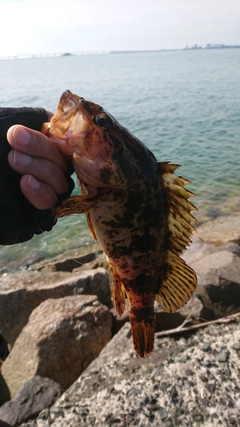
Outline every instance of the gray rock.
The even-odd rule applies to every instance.
[[[206,243],[203,239],[196,236],[197,234],[198,228],[192,239],[191,238],[192,242],[188,248],[184,252],[182,256],[182,257],[187,263],[192,265],[195,261],[196,262],[201,259],[208,256],[208,255],[219,251],[219,249],[216,245],[208,243]]]
[[[106,257],[103,253],[98,243],[94,242],[87,246],[79,247],[75,249],[69,250],[52,258],[48,259],[32,264],[30,268],[34,270],[43,271],[49,271],[54,272],[58,271],[71,272],[75,269],[83,266],[87,269],[98,268],[96,267],[102,266],[106,267]]]
[[[90,252],[83,255],[71,256],[59,256],[53,260],[47,263],[46,262],[34,265],[34,269],[44,270],[51,271],[60,271],[71,272],[75,269],[78,269],[85,264],[85,268],[91,269],[96,268],[100,266],[106,266],[106,259],[105,255],[100,254],[100,252]]]
[[[45,301],[33,311],[27,324],[17,339],[8,357],[4,362],[1,369],[2,375],[9,389],[12,398],[26,381],[36,375],[50,378],[58,383],[65,389],[71,385],[81,373],[97,356],[111,338],[112,334],[112,319],[108,309],[99,303],[96,296],[82,295],[49,300]]]
[[[154,353],[144,360],[138,359],[133,349],[129,324],[127,323],[127,312],[121,320],[113,310],[115,332],[119,331],[79,378],[58,400],[52,408],[41,412],[36,421],[32,422],[31,427],[52,427],[71,426],[121,427],[130,426],[153,427],[162,425],[169,426],[194,426],[240,425],[239,374],[237,370],[239,356],[238,333],[240,322],[223,325],[214,325],[198,331],[192,336],[182,337],[178,334],[178,339],[162,337],[156,333]],[[202,306],[195,297],[179,313],[169,314],[157,311],[157,330],[177,328],[188,315],[193,323],[198,319],[211,319],[235,312],[240,309],[240,267],[239,258],[240,224],[239,215],[226,218],[222,217],[198,227],[193,239],[193,243],[182,257],[197,271],[199,282],[195,295],[201,300]],[[51,266],[53,285],[58,273],[64,281],[71,269],[74,275],[79,273],[79,269],[75,270],[76,262],[60,259]],[[47,268],[38,267],[42,275],[47,274]],[[103,264],[93,264],[96,266],[106,266],[102,260]],[[21,425],[30,427],[28,422]]]
[[[217,218],[206,222],[197,227],[196,233],[195,235],[199,238],[203,239],[206,243],[212,243],[218,246],[223,246],[235,241],[240,241],[240,214],[236,214],[232,215],[222,216]]]
[[[6,403],[0,407],[0,420],[1,420],[7,423],[11,426],[16,426],[30,419],[35,418],[43,409],[48,408],[53,405],[57,398],[61,395],[63,391],[59,384],[47,378],[43,378],[38,376],[35,376],[24,384],[16,395],[14,399]]]
[[[239,257],[233,253],[227,250],[221,250],[207,255],[196,261],[191,264],[192,268],[195,270],[198,275],[198,280],[201,285],[205,285],[210,283],[214,285],[219,285],[220,278],[225,279],[231,282],[235,282],[240,284],[240,268]]]
[[[108,274],[104,268],[99,267],[91,270],[83,268],[73,274],[69,273],[50,272],[42,271],[23,271],[15,273],[4,274],[0,279],[0,335],[12,346],[23,328],[27,323],[30,315],[33,310],[44,301],[51,298],[61,298],[67,296],[84,294],[93,295],[97,295],[100,302],[110,308],[112,307],[111,295]]]
[[[228,361],[229,354],[228,352],[223,350],[224,351],[221,351],[218,355],[217,353],[217,357],[216,357],[219,362],[223,363]]]
[[[197,331],[186,346],[185,338],[164,338],[156,334],[154,353],[143,360],[139,359],[133,351],[129,323],[125,325],[103,350],[97,359],[93,361],[80,377],[56,402],[43,419],[40,415],[33,426],[38,427],[62,427],[68,425],[72,427],[84,426],[103,427],[117,426],[122,427],[128,426],[157,427],[164,425],[177,427],[182,426],[207,426],[229,425],[230,420],[235,420],[235,426],[240,423],[240,402],[238,374],[238,358],[237,351],[232,349],[232,345],[238,341],[240,320],[228,324],[212,325]],[[228,355],[229,370],[222,369],[223,363],[218,361],[216,356],[221,348],[225,348]],[[207,352],[198,347],[200,342],[209,342],[212,350]],[[169,364],[170,355],[176,360]]]
[[[205,242],[201,239],[194,237],[192,245],[188,249],[183,256],[187,263],[196,271],[198,278],[198,285],[194,295],[199,298],[202,303],[203,307],[199,315],[202,319],[210,320],[238,312],[240,309],[240,270],[239,253],[240,247],[237,240],[233,243],[227,238],[224,245],[219,247],[215,244]],[[221,226],[223,226],[227,237],[227,220],[218,219],[213,227],[216,242],[219,242]],[[230,225],[229,236],[232,238],[237,236],[240,231],[240,225],[236,226],[236,234],[234,234],[233,223],[230,219]],[[196,232],[197,235],[202,234],[201,230],[206,228],[202,225]],[[209,233],[211,232],[209,223]]]

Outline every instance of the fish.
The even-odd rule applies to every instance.
[[[124,313],[127,299],[129,304],[129,318],[131,326],[133,346],[138,356],[143,358],[154,350],[155,321],[154,304],[155,300],[164,312],[173,313],[185,305],[191,297],[197,285],[196,273],[180,256],[191,242],[190,237],[195,229],[191,222],[197,221],[190,211],[198,209],[187,199],[196,195],[184,187],[191,182],[174,173],[180,165],[167,162],[159,162],[147,146],[134,136],[111,115],[100,106],[67,90],[62,94],[55,114],[48,123],[44,124],[42,130],[59,148],[71,160],[78,179],[81,194],[71,196],[63,201],[61,205],[54,209],[54,215],[58,218],[73,214],[86,214],[88,224],[91,234],[99,243],[107,258],[113,285],[113,297],[115,308],[120,316]]]

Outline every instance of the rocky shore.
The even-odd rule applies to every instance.
[[[184,254],[184,258],[197,272],[199,284],[191,301],[179,313],[165,314],[156,307],[157,321],[154,353],[143,360],[138,358],[133,349],[127,311],[120,319],[112,306],[107,264],[104,256],[96,246],[91,253],[76,252],[32,265],[30,269],[4,274],[0,277],[0,357],[1,361],[0,390],[0,427],[12,426],[33,427],[94,426],[98,427],[153,426],[240,426],[240,331],[240,216],[220,217],[198,227],[191,246]]]

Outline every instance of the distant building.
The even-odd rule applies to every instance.
[[[194,50],[198,49],[202,49],[202,46],[196,44],[194,45],[190,47],[189,48],[187,44],[185,48],[187,50],[190,49],[188,50],[193,50],[194,48]]]
[[[240,45],[232,45],[216,44],[212,44],[208,43],[204,48],[201,46],[196,44],[192,46],[189,47],[187,44],[185,48],[183,49],[188,50],[206,49],[225,49],[236,48],[240,48]]]
[[[221,49],[236,48],[240,48],[240,45],[232,45],[216,44],[207,44],[205,48],[206,49]]]

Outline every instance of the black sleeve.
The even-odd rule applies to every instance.
[[[0,108],[0,245],[9,245],[26,241],[32,238],[34,234],[39,234],[45,231],[50,231],[56,222],[56,220],[52,215],[50,210],[40,210],[34,207],[25,197],[20,189],[20,183],[21,175],[16,172],[9,166],[7,158],[9,152],[12,148],[8,143],[6,137],[7,130],[14,124],[21,124],[36,130],[40,130],[43,123],[48,121],[48,117],[44,109],[38,108],[30,108],[25,107],[21,108]],[[70,195],[73,189],[74,185],[73,181],[70,177],[72,170],[70,165],[70,171],[66,175],[69,182],[69,192],[61,196],[61,200]]]

